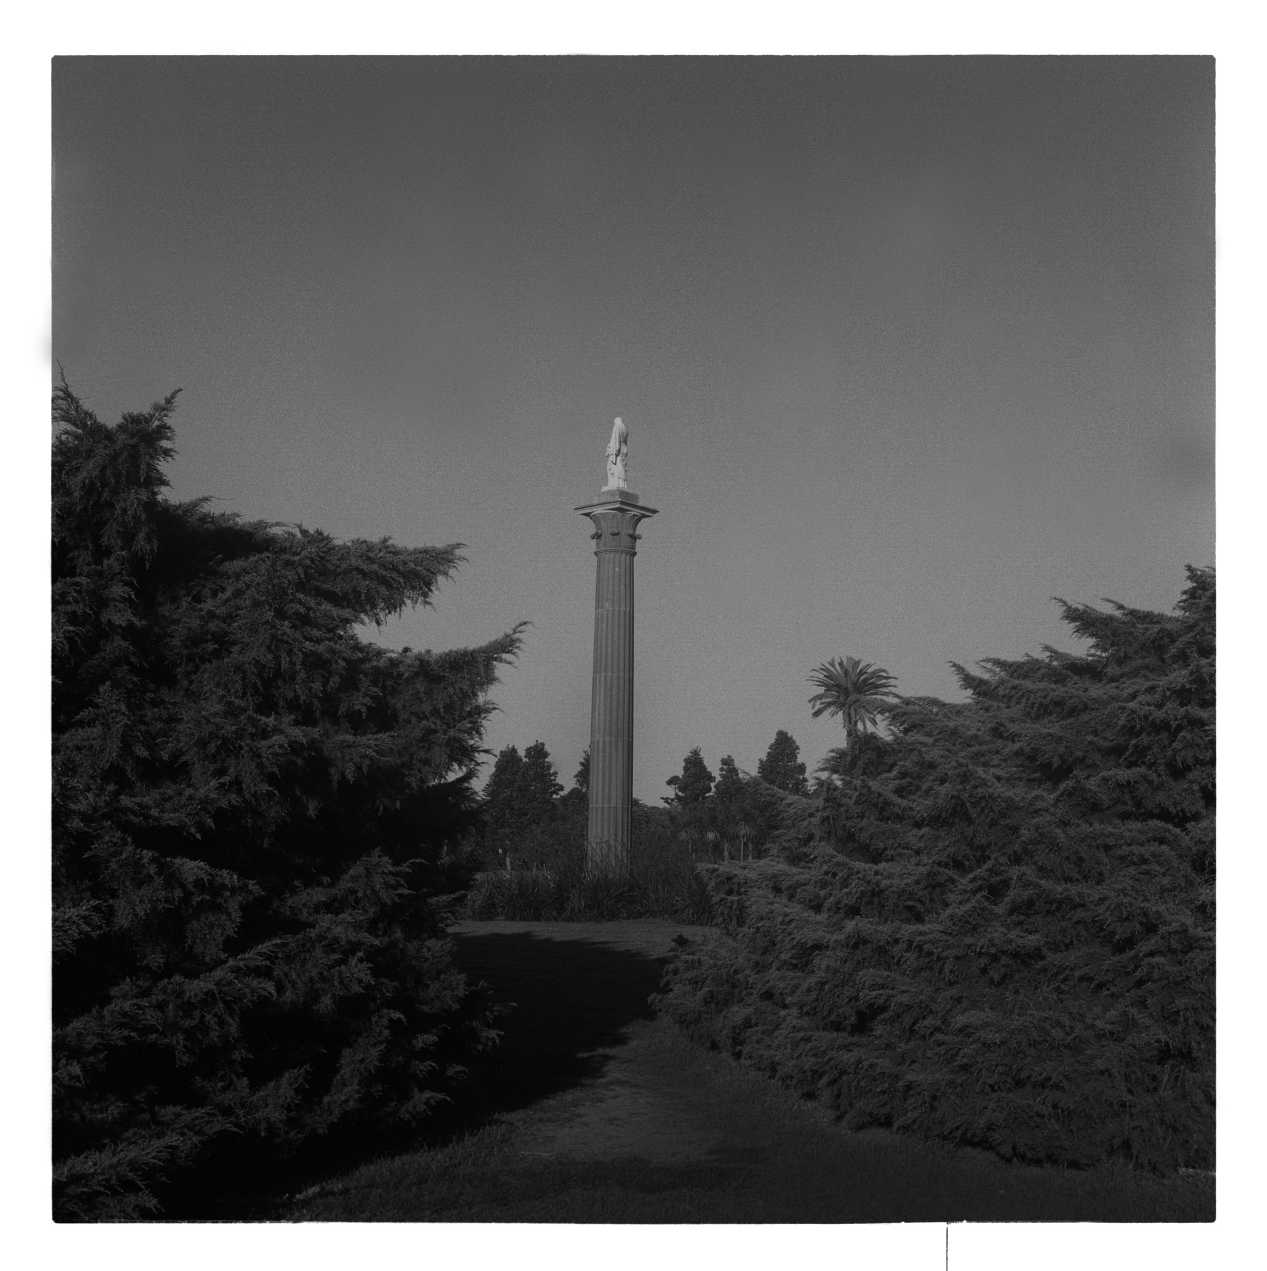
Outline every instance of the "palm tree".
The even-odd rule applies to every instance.
[[[878,717],[896,695],[894,691],[896,680],[889,672],[871,663],[864,663],[854,656],[843,660],[833,658],[817,667],[809,678],[809,682],[820,690],[809,699],[815,719],[824,713],[841,716],[848,745],[863,733],[878,727]]]

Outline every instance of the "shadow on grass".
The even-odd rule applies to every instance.
[[[504,1033],[500,1047],[472,1067],[473,1116],[478,1121],[523,1107],[600,1075],[606,1060],[594,1051],[620,1043],[629,1024],[652,1017],[649,999],[659,985],[663,962],[658,959],[581,940],[547,938],[525,933],[459,934],[456,938],[457,963],[473,982],[486,981],[505,1012],[498,1025]]]

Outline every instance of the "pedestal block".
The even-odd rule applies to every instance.
[[[658,511],[640,504],[636,494],[620,489],[603,491],[601,501],[576,508],[592,522],[597,564],[596,575],[587,844],[587,865],[592,874],[618,878],[628,873],[632,793],[634,678],[634,563],[640,523]]]

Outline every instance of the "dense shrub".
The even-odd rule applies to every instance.
[[[586,870],[584,841],[576,836],[560,838],[550,866],[486,871],[477,876],[467,897],[466,915],[475,919],[510,919],[519,921],[602,920],[654,917],[694,923],[707,921],[708,899],[704,885],[684,846],[674,832],[672,819],[666,810],[634,805],[629,877],[618,879],[591,876]]]
[[[473,818],[472,778],[495,669],[517,649],[516,632],[478,648],[441,653],[390,652],[357,638],[358,626],[427,599],[458,562],[456,548],[406,549],[386,541],[338,543],[320,532],[249,521],[163,498],[174,398],[105,427],[64,386],[55,394],[53,591],[54,1209],[60,1219],[131,1218],[159,1212],[173,1179],[236,1145],[236,1159],[293,1150],[346,1127],[420,1124],[461,1082],[466,1057],[493,1040],[488,1012],[453,966],[435,898],[454,885],[441,858]]]
[[[909,699],[891,710],[892,739],[860,738],[837,758],[836,781],[816,804],[789,805],[777,857],[744,866],[718,865],[704,871],[720,933],[685,951],[671,968],[661,1006],[691,1031],[837,1110],[851,1126],[887,1126],[1031,1161],[1087,1165],[1116,1158],[1156,1170],[1213,1166],[1213,1047],[1214,575],[1194,569],[1175,615],[1064,605],[1065,618],[1091,646],[1085,656],[1056,652],[960,672],[969,700],[958,704]]]

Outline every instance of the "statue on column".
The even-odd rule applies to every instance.
[[[607,468],[607,482],[606,489],[628,489],[627,473],[628,431],[621,418],[617,417],[614,421],[611,437],[606,450]]]

